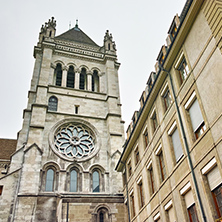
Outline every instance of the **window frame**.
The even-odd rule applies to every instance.
[[[62,64],[58,63],[57,62],[56,67],[54,72],[55,74],[54,73],[55,77],[55,85],[58,86],[62,86],[62,79],[63,73]]]
[[[51,167],[49,167],[46,171],[45,179],[45,183],[44,190],[46,192],[54,192],[55,190],[55,180],[56,174],[55,170]],[[47,178],[48,176],[48,172],[51,170],[53,173],[52,178],[52,182]],[[51,182],[51,186],[49,187],[52,189],[48,189],[47,186],[50,182]]]
[[[142,177],[140,177],[140,178],[137,182],[138,191],[138,195],[139,205],[141,209],[143,207],[145,203],[144,198],[143,186]]]
[[[177,163],[181,160],[184,155],[183,144],[182,146],[181,139],[179,129],[177,128],[177,124],[175,120],[168,131],[168,134],[170,138],[170,142],[174,152],[174,158],[176,163]],[[177,139],[179,142],[179,146],[177,142],[177,146],[175,146],[175,140],[173,139]],[[178,134],[175,134],[176,133]]]
[[[134,150],[135,162],[135,166],[137,166],[140,160],[140,158],[139,149],[138,144]]]
[[[54,96],[50,96],[48,100],[48,111],[57,111],[58,109],[58,98],[57,97],[53,95]],[[55,99],[55,101],[52,101],[52,99]]]
[[[149,142],[148,131],[146,127],[143,133],[143,138],[145,146],[145,150],[148,146]]]
[[[71,66],[69,66],[69,68],[67,72],[67,74],[66,87],[71,88],[75,88],[75,73],[74,68],[71,64]]]
[[[201,109],[200,104],[196,95],[196,93],[194,90],[193,93],[192,93],[187,101],[184,106],[188,116],[191,124],[191,128],[194,135],[195,140],[197,140],[203,135],[206,130],[206,126],[203,115]],[[197,119],[201,119],[201,120],[198,124],[198,125],[194,127],[195,121]],[[193,116],[194,114],[197,115],[198,113],[198,118],[197,118]],[[194,108],[195,106],[195,110],[193,110]],[[192,113],[191,111],[192,108]]]
[[[101,187],[101,182],[100,173],[98,169],[94,169],[92,173],[92,192],[95,193],[100,193],[101,192],[101,188],[100,185]],[[95,173],[98,173],[98,181],[95,181],[94,178]],[[95,187],[94,183],[97,182],[97,186]],[[99,189],[97,190],[94,189]]]
[[[167,175],[166,172],[166,168],[165,164],[162,150],[161,150],[158,155],[159,164],[161,176],[161,182],[162,182],[166,179]]]
[[[155,182],[153,168],[152,163],[152,159],[147,166],[148,174],[148,179],[150,186],[149,185],[150,189],[151,197],[155,192],[156,191]]]
[[[130,195],[130,213],[132,216],[132,218],[135,217],[136,214],[135,209],[135,201],[134,192],[135,191],[131,190]]]

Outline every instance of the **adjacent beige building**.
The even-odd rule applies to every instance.
[[[0,178],[0,221],[10,221],[23,222],[38,221],[47,222],[51,221],[66,222],[70,221],[87,222],[91,221],[108,222],[114,221],[119,222],[125,221],[125,207],[123,202],[121,174],[114,170],[121,153],[124,140],[124,129],[121,117],[121,108],[119,91],[118,70],[120,64],[117,60],[116,47],[111,34],[107,30],[105,34],[103,46],[99,46],[77,26],[58,36],[55,36],[56,28],[56,21],[52,18],[42,26],[39,36],[39,40],[34,49],[35,64],[29,93],[27,107],[24,111],[22,128],[18,135],[18,139],[12,143],[17,145],[16,150],[13,150],[10,160],[7,142],[1,144],[1,149],[7,150],[7,166],[3,164],[4,152],[0,152],[1,167],[6,167]]]
[[[127,137],[121,157],[116,167],[117,171],[123,172],[125,205],[128,209],[129,221],[141,222],[145,221],[150,222],[165,221],[163,222],[188,221],[192,222],[201,221],[222,221],[222,214],[222,102],[221,98],[222,92],[222,19],[222,1],[210,0],[187,0],[181,14],[175,16],[169,29],[166,45],[162,46],[155,67],[155,72],[151,72],[145,89],[142,93],[140,100],[140,110],[135,112],[132,118],[132,122],[127,129]]]

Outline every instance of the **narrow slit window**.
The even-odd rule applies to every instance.
[[[94,171],[92,175],[93,179],[93,192],[100,192],[100,185],[99,172],[98,171]]]
[[[62,84],[62,68],[61,64],[57,64],[55,71],[56,80],[55,83],[56,86],[61,86]]]
[[[67,80],[66,85],[67,83],[66,87],[73,88],[74,88],[75,82],[75,78],[74,67],[72,66],[70,66],[68,70],[67,76]]]
[[[46,178],[46,182],[45,191],[53,191],[54,187],[54,171],[52,169],[48,169],[47,171]]]
[[[70,174],[70,192],[77,192],[77,184],[78,174],[76,170],[72,170]]]

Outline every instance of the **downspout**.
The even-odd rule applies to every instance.
[[[199,191],[198,185],[196,180],[196,176],[195,175],[192,161],[190,156],[189,147],[188,145],[186,136],[182,120],[178,105],[177,101],[173,84],[172,79],[170,72],[166,70],[159,64],[160,69],[168,74],[169,78],[170,78],[170,82],[173,94],[173,97],[175,102],[177,114],[178,114],[179,122],[180,125],[183,138],[185,147],[187,154],[189,164],[191,172],[192,177],[194,182],[195,192],[196,190],[197,198],[199,203],[202,216],[204,222],[207,222],[206,216],[205,215],[203,206]]]
[[[129,202],[129,198],[128,185],[127,176],[126,163],[121,161],[121,162],[124,166],[125,171],[126,185],[127,200],[127,204],[128,216],[128,221],[130,222],[131,221],[130,216]]]
[[[69,202],[67,202],[67,208],[66,221],[67,222],[69,221]]]

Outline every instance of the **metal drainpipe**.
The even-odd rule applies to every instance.
[[[129,201],[129,194],[128,189],[127,174],[126,167],[126,163],[121,161],[121,162],[124,166],[125,170],[125,173],[126,177],[125,175],[126,181],[126,187],[127,199],[127,203],[128,217],[128,221],[130,222],[131,221],[130,216]]]
[[[70,221],[69,220],[69,202],[67,202],[67,209],[66,222]]]
[[[195,175],[192,161],[190,156],[189,147],[187,141],[185,132],[181,116],[178,105],[176,98],[175,92],[173,84],[172,79],[170,72],[166,70],[159,64],[159,66],[161,70],[166,72],[169,75],[171,87],[172,88],[173,96],[175,103],[178,116],[180,125],[183,138],[185,146],[186,151],[187,153],[189,165],[191,170],[191,174],[193,179],[195,188],[197,195],[198,200],[200,207],[201,212],[203,219],[204,222],[208,222],[207,221],[204,211],[200,195],[198,185],[196,180],[196,176]]]

